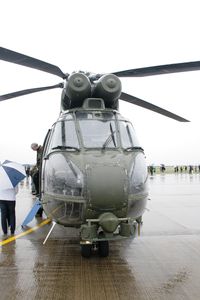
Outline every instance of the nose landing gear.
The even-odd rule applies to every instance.
[[[109,241],[105,239],[105,235],[104,232],[100,231],[98,235],[98,240],[92,243],[88,243],[86,242],[81,244],[81,255],[88,258],[91,256],[92,252],[98,252],[99,256],[102,257],[107,257],[109,254]]]
[[[86,258],[88,258],[92,255],[93,251],[95,253],[97,250],[100,257],[107,257],[109,254],[109,242],[106,240],[101,240],[103,241],[98,241],[92,244],[81,244],[81,255]]]
[[[91,256],[92,252],[92,246],[94,245],[90,244],[81,244],[81,255],[86,258],[89,258]]]
[[[99,241],[98,244],[98,248],[99,256],[102,257],[107,257],[109,254],[109,242],[105,240],[106,241]]]

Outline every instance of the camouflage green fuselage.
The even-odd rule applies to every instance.
[[[121,116],[118,112],[107,109],[102,111],[96,110],[85,112],[83,116],[79,108],[63,115],[53,127],[47,138],[44,149],[42,171],[41,197],[43,206],[46,214],[60,224],[67,226],[79,227],[91,220],[98,220],[104,213],[110,213],[118,219],[128,220],[130,217],[133,221],[142,216],[144,212],[148,195],[147,182],[147,171],[143,149],[138,144],[135,140],[130,128],[131,124]],[[104,133],[100,132],[101,125]]]

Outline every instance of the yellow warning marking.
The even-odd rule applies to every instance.
[[[19,234],[14,236],[12,236],[2,241],[0,241],[0,246],[2,246],[11,242],[21,237],[33,232],[34,231],[35,231],[41,227],[49,223],[50,221],[51,223],[51,219],[46,219],[39,224]]]

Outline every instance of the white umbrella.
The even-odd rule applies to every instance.
[[[6,160],[3,164],[0,164],[0,189],[4,190],[5,189],[13,188],[14,187],[22,180],[26,177],[25,169],[24,166],[18,163]]]

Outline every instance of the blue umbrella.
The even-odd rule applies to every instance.
[[[18,183],[26,177],[25,170],[24,166],[15,162],[9,161],[7,160],[2,163],[4,164],[0,164],[0,189],[4,189],[3,190],[15,187]]]

